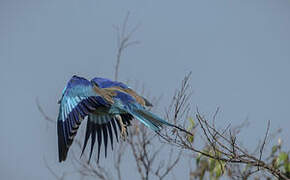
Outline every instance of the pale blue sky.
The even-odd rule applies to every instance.
[[[251,124],[242,135],[243,144],[252,146],[264,135],[267,120],[271,120],[271,130],[283,128],[282,138],[289,148],[290,138],[288,128],[290,124],[289,114],[290,110],[290,4],[289,0],[264,1],[240,0],[200,1],[186,0],[175,1],[167,0],[126,0],[122,1],[94,0],[0,0],[0,80],[2,84],[0,88],[0,118],[1,122],[0,131],[0,176],[6,179],[29,179],[52,178],[43,163],[43,156],[56,157],[56,135],[46,129],[46,124],[35,106],[35,98],[38,97],[49,115],[56,117],[58,109],[57,101],[66,82],[74,73],[90,78],[97,76],[112,78],[116,52],[116,35],[112,25],[122,23],[127,11],[130,11],[129,26],[141,25],[133,38],[140,40],[141,44],[130,48],[124,54],[121,65],[120,79],[124,81],[129,79],[133,82],[137,80],[141,83],[155,96],[163,95],[162,106],[169,102],[168,96],[171,96],[185,74],[192,70],[193,107],[198,106],[201,112],[211,117],[217,106],[222,108],[217,122],[221,127],[228,123],[237,124],[247,118]],[[57,162],[53,159],[49,162]]]

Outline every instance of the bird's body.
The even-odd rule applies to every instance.
[[[103,78],[95,78],[89,81],[84,78],[76,76],[73,76],[64,89],[62,95],[60,102],[60,106],[57,127],[58,125],[58,136],[59,158],[60,163],[66,159],[68,150],[72,143],[73,139],[82,120],[86,117],[88,117],[84,144],[82,153],[83,153],[87,144],[89,137],[91,137],[91,146],[90,157],[91,157],[96,138],[98,142],[98,160],[99,158],[101,145],[104,141],[105,151],[105,157],[107,154],[108,137],[110,138],[112,150],[113,148],[113,131],[118,142],[118,128],[123,138],[126,134],[126,126],[131,125],[130,121],[134,118],[138,120],[151,129],[155,131],[159,131],[163,124],[174,126],[145,109],[145,106],[152,106],[150,102],[143,97],[139,95],[129,87],[123,83]]]

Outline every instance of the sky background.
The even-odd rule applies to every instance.
[[[290,125],[290,82],[290,0],[284,0],[242,0],[222,0],[216,1],[196,0],[125,0],[121,1],[97,0],[0,0],[0,123],[0,179],[52,179],[52,176],[45,167],[43,157],[47,158],[49,163],[59,168],[68,164],[57,164],[57,147],[55,126],[49,130],[45,121],[37,109],[35,101],[37,96],[49,116],[56,118],[58,110],[57,102],[66,83],[74,73],[89,79],[96,76],[113,78],[116,55],[116,33],[112,25],[122,24],[128,10],[130,11],[129,28],[142,24],[132,38],[138,40],[142,43],[130,48],[125,52],[121,62],[119,79],[123,81],[140,82],[152,96],[162,96],[161,105],[165,107],[185,74],[192,71],[191,83],[193,92],[192,102],[193,108],[197,106],[207,117],[211,117],[217,107],[221,108],[217,123],[221,127],[231,124],[239,124],[247,118],[250,124],[239,137],[248,148],[254,147],[257,141],[263,137],[266,129],[267,120],[271,120],[270,132],[281,128],[285,129],[280,136],[289,150],[290,135],[288,129]],[[160,115],[164,113],[161,107]],[[184,179],[188,175],[183,173]]]

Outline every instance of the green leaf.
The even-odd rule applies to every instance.
[[[221,167],[219,163],[217,166],[216,164],[214,171],[216,175],[216,177],[220,177],[222,173]]]
[[[278,157],[276,161],[276,166],[278,167],[282,166],[283,162],[286,162],[288,159],[288,154],[284,152],[281,152]]]
[[[211,158],[209,158],[209,171],[213,171],[216,165],[216,160]]]
[[[287,161],[285,160],[288,160],[288,154],[285,152],[281,152],[278,157],[279,160],[280,158],[281,162]]]
[[[193,118],[191,117],[187,119],[189,120],[189,125],[187,129],[189,131],[191,131],[195,126],[195,122]]]
[[[187,131],[191,131],[195,126],[195,123],[193,118],[191,116],[189,119],[188,117],[189,123],[190,123],[188,129],[187,127]],[[195,142],[194,141],[194,136],[188,135],[187,136],[187,140],[191,143]]]
[[[194,141],[194,136],[188,135],[187,138],[187,140],[191,143],[195,142]]]
[[[213,171],[214,171],[216,178],[217,179],[218,179],[222,176],[223,172],[223,170],[225,167],[225,162],[217,162],[215,167]]]
[[[191,129],[192,128],[196,127],[195,126],[195,122],[193,118],[191,116],[189,119]]]

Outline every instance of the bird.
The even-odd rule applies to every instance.
[[[81,154],[82,156],[87,145],[89,138],[91,138],[91,145],[89,158],[88,162],[90,162],[96,139],[98,143],[98,151],[97,162],[99,162],[101,145],[104,143],[105,151],[105,158],[107,155],[108,137],[110,139],[112,151],[113,149],[114,134],[117,142],[118,142],[118,129],[122,139],[125,139],[127,135],[127,127],[131,125],[131,120],[136,119],[153,131],[158,132],[162,129],[163,125],[179,128],[177,126],[170,123],[149,111],[147,107],[151,107],[152,105],[148,100],[137,93],[131,88],[122,82],[114,81],[106,78],[96,77],[89,81],[86,78],[75,75],[68,81],[66,87],[62,90],[62,95],[59,101],[59,112],[57,120],[58,151],[59,157],[59,162],[65,161],[69,150],[77,133],[79,127],[82,121],[87,117],[87,122],[84,142]]]

